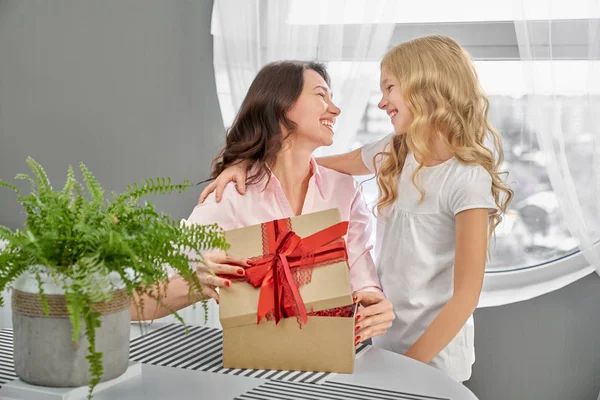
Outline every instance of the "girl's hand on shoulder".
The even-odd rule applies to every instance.
[[[204,189],[199,197],[198,204],[202,204],[211,193],[216,191],[215,198],[216,202],[220,202],[225,188],[229,182],[236,182],[237,191],[243,195],[245,195],[247,171],[249,165],[248,161],[242,161],[228,167],[219,174],[219,176]]]

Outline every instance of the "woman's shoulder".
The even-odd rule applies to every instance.
[[[238,193],[234,182],[230,182],[225,188],[221,200],[217,203],[215,192],[208,195],[204,202],[195,206],[186,222],[188,224],[198,224],[203,225],[216,223],[224,229],[233,229],[239,226],[238,218],[236,212],[243,208],[238,199],[245,197]]]
[[[221,200],[217,202],[216,197],[216,192],[210,193],[202,204],[197,205],[197,207],[201,207],[213,209],[218,208],[236,209],[236,207],[243,206],[245,202],[256,200],[252,198],[255,197],[255,189],[253,185],[246,187],[246,193],[243,195],[239,193],[235,182],[229,182],[225,187],[221,196]]]

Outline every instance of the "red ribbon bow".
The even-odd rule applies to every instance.
[[[342,222],[329,227],[303,239],[289,228],[289,219],[280,219],[263,224],[263,243],[265,254],[254,258],[248,262],[250,266],[246,270],[246,279],[255,288],[261,287],[259,298],[257,317],[257,324],[269,313],[273,311],[276,324],[283,318],[299,314],[301,323],[307,323],[307,314],[305,306],[293,277],[292,270],[305,269],[311,269],[318,265],[329,264],[347,258],[346,247],[343,237],[346,233],[348,228],[348,222]]]

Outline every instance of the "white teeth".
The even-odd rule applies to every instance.
[[[391,118],[393,118],[396,114],[397,116],[397,111],[393,111],[388,114],[390,117]]]
[[[323,120],[322,119],[321,123],[331,128],[333,128],[334,124],[331,121]]]

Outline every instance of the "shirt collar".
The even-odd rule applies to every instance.
[[[323,188],[322,175],[319,167],[314,157],[311,157],[310,161],[311,167],[315,181],[316,186],[320,193],[321,197],[324,197],[324,192]]]
[[[322,172],[314,157],[311,157],[310,162],[311,169],[313,176],[314,180],[321,197],[324,197],[324,192],[323,183]],[[269,176],[264,178],[261,181],[262,184],[266,183],[266,178],[270,178],[267,187],[271,187],[273,185],[280,185],[276,177],[273,173],[267,165],[267,168]]]

